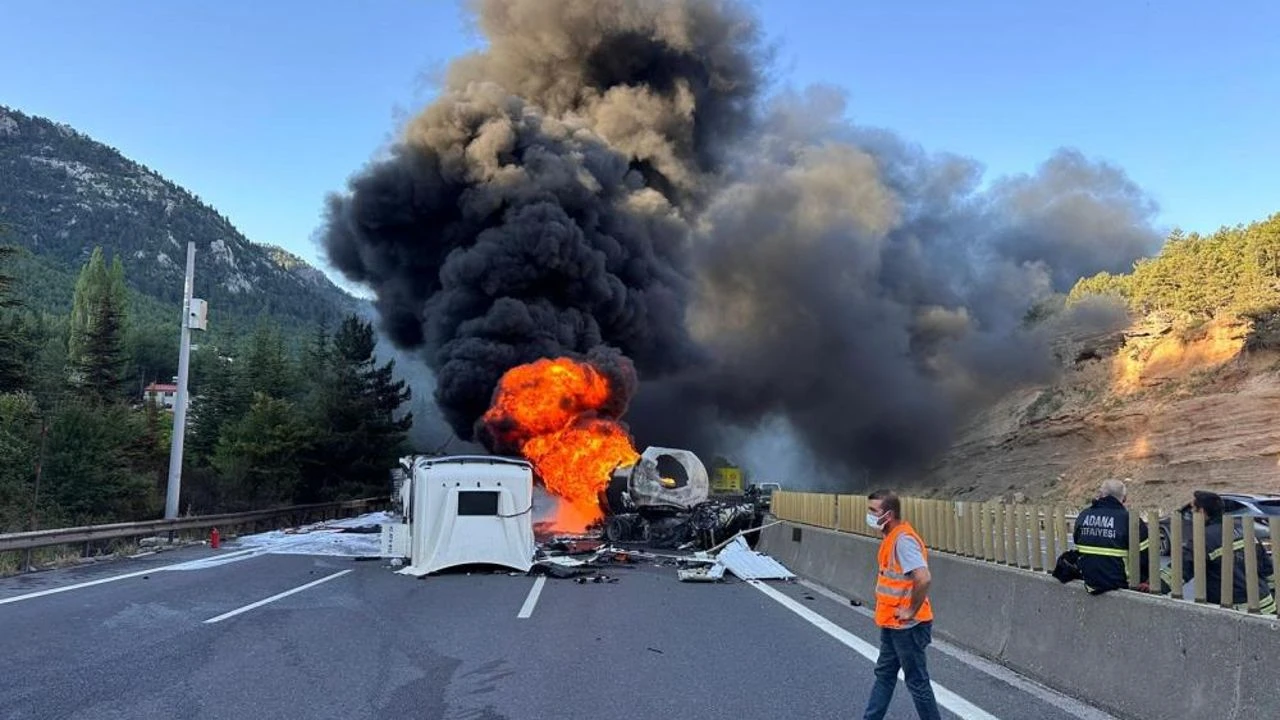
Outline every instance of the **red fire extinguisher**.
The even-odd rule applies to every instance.
[[[211,529],[210,538],[210,544],[211,548],[216,549],[220,548],[220,537],[218,529],[216,527]]]

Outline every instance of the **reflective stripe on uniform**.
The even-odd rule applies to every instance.
[[[1081,554],[1123,558],[1127,557],[1129,550],[1118,548],[1109,548],[1077,544],[1077,549]]]
[[[1222,554],[1222,549],[1220,546],[1212,551],[1208,554],[1208,560],[1216,560],[1220,558]],[[1233,551],[1243,551],[1245,548],[1244,540],[1240,539],[1235,541],[1232,546]]]
[[[882,584],[878,584],[876,588],[876,593],[898,597],[910,597],[912,590],[910,589],[899,588],[886,586]]]

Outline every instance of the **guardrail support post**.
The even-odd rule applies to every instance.
[[[1196,603],[1207,603],[1207,588],[1206,569],[1207,563],[1205,529],[1205,514],[1203,510],[1197,509],[1193,515],[1193,569],[1194,597]]]
[[[1260,608],[1259,577],[1257,559],[1256,533],[1252,517],[1246,516],[1242,520],[1243,526],[1244,552],[1247,611],[1252,614],[1259,614]]]
[[[1234,605],[1234,561],[1235,521],[1233,517],[1224,515],[1222,521],[1221,564],[1220,607],[1231,609]]]
[[[1140,583],[1140,516],[1138,511],[1135,509],[1129,512],[1129,540],[1127,552],[1128,580],[1130,589],[1137,589]]]
[[[1149,592],[1153,594],[1161,594],[1160,571],[1161,567],[1160,552],[1160,512],[1158,508],[1153,508],[1149,511],[1148,526],[1148,537],[1149,541],[1148,552],[1149,578]],[[1171,563],[1173,558],[1171,553]]]

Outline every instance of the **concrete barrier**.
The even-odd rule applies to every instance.
[[[1059,690],[1125,717],[1238,718],[1280,718],[1280,691],[1275,670],[1280,667],[1280,621],[1124,591],[1089,597],[1079,582],[1063,585],[1050,576],[932,551],[930,558],[936,635]],[[773,556],[798,574],[870,606],[874,604],[877,541],[865,537],[813,527],[783,523],[764,530],[758,549]]]

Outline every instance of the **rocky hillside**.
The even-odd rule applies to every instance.
[[[0,106],[0,219],[8,228],[7,242],[29,249],[45,284],[71,281],[96,244],[122,260],[129,285],[140,294],[167,304],[180,302],[187,241],[194,241],[197,249],[197,295],[210,301],[211,320],[243,325],[266,313],[287,326],[303,326],[350,311],[352,299],[317,270],[283,249],[250,242],[225,218],[194,195],[111,148],[63,125]],[[71,299],[70,285],[65,288],[36,287],[31,291],[38,297]]]
[[[1273,349],[1275,329],[1266,323],[1223,317],[1187,330],[1166,315],[1153,313],[1123,331],[1077,340],[1066,357],[1068,366],[1059,382],[1014,393],[973,421],[926,480],[943,495],[972,499],[1023,497],[1074,503],[1086,501],[1104,477],[1132,477],[1131,492],[1136,503],[1173,507],[1187,501],[1195,488],[1280,493],[1280,353]]]

